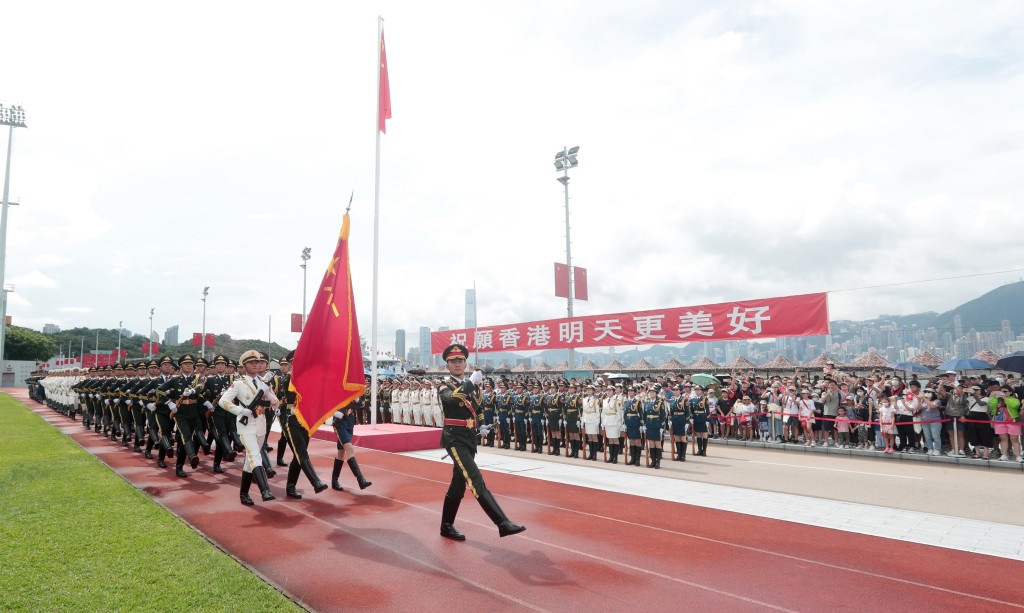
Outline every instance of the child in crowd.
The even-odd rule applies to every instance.
[[[885,446],[885,453],[894,454],[895,417],[896,413],[888,398],[884,397],[880,399],[878,406],[878,419]]]
[[[758,410],[758,419],[759,437],[761,441],[765,441],[769,440],[769,423],[768,400],[760,400]]]
[[[845,407],[840,407],[836,418],[835,425],[836,432],[838,436],[838,445],[843,449],[849,448],[850,436],[850,431],[851,421],[847,415]]]

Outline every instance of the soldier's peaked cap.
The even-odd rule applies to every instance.
[[[279,364],[290,364],[294,361],[295,350],[293,350],[288,352],[285,356],[279,359]]]
[[[174,365],[175,361],[172,357],[168,355],[163,355],[159,360],[158,364],[162,366],[164,364],[168,363]]]
[[[179,358],[178,363],[179,367],[186,363],[195,364],[195,357],[190,354],[185,354]]]
[[[442,356],[446,362],[452,359],[468,359],[469,352],[467,346],[457,343],[450,345],[443,351]]]
[[[195,361],[195,365],[198,366],[209,366],[209,363],[205,358],[201,357],[197,357]]]
[[[222,354],[219,354],[214,357],[214,364],[220,364],[222,363],[226,365],[228,362],[228,360],[226,356]]]
[[[146,364],[147,368],[155,368],[159,367],[159,362],[155,359],[150,359]]]
[[[254,350],[249,350],[240,355],[239,363],[243,365],[255,361],[265,361],[265,359],[260,351]]]

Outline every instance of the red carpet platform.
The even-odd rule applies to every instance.
[[[440,441],[441,429],[436,428],[412,426],[399,424],[386,423],[376,425],[375,430],[368,425],[356,425],[353,437],[353,445],[360,447],[389,452],[401,452],[422,450],[439,449],[441,445]],[[338,440],[334,430],[330,425],[323,425],[313,437],[334,443]]]

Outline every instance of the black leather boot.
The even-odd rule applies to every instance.
[[[243,472],[241,477],[240,500],[243,505],[250,506],[254,505],[254,502],[249,495],[249,491],[253,480],[252,473],[247,472]]]
[[[265,450],[261,449],[262,466],[264,470],[266,477],[271,478],[276,477],[276,471],[273,467],[270,461],[268,454]]]
[[[679,446],[679,461],[686,462],[686,455],[687,443],[688,442],[684,441],[676,444]]]
[[[332,473],[332,481],[331,485],[332,489],[339,491],[345,490],[339,481],[340,473],[344,464],[341,459],[335,458]]]
[[[293,459],[288,469],[286,488],[286,495],[291,498],[299,499],[303,498],[301,494],[297,492],[296,488],[297,482],[301,469],[298,462]]]
[[[478,500],[481,506],[487,515],[498,528],[500,537],[503,537],[516,534],[523,532],[526,528],[510,521],[497,503],[490,491],[485,489],[480,494]]]
[[[280,440],[277,449],[277,466],[289,466],[289,463],[284,462],[284,455],[286,450],[286,446],[283,442],[283,440]]]
[[[184,442],[184,447],[186,455],[190,462],[191,467],[194,469],[198,467],[199,460],[194,447],[194,443],[190,440]]]
[[[363,476],[357,461],[355,457],[351,457],[346,461],[357,480],[361,490],[366,488],[373,484],[371,482],[366,480]]]
[[[328,488],[327,484],[322,482],[311,463],[311,462],[308,458],[303,461],[298,463],[301,469],[313,487],[316,494],[319,494]],[[296,459],[293,457],[292,463],[296,463]]]
[[[466,536],[453,527],[453,525],[461,502],[461,498],[452,498],[446,495],[444,501],[442,512],[440,530],[440,535],[445,538],[458,541],[462,541],[466,540]]]
[[[241,452],[245,450],[245,448],[240,439],[237,432],[231,432],[230,437],[231,437],[232,447],[235,452]]]
[[[650,452],[652,456],[652,468],[656,469],[660,468],[661,448],[651,448]]]
[[[262,466],[254,468],[252,473],[253,479],[257,484],[260,489],[263,501],[270,501],[276,499],[276,498],[270,490],[266,474],[264,468]]]

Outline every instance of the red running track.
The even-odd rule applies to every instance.
[[[299,484],[304,500],[285,499],[283,471],[271,483],[278,500],[246,508],[238,503],[239,462],[228,465],[228,474],[212,474],[209,457],[185,480],[130,451],[41,406],[26,403],[125,478],[301,604],[317,611],[450,611],[454,610],[631,611],[675,606],[698,611],[807,611],[840,610],[1007,611],[1024,609],[1023,562],[873,537],[485,471],[486,481],[509,516],[529,529],[525,533],[502,539],[471,496],[465,499],[456,524],[468,537],[466,543],[447,541],[437,535],[441,502],[450,477],[451,465],[360,449],[358,457],[372,488],[362,491],[348,489],[355,482],[346,466],[342,479],[347,491],[315,495],[303,477]],[[323,480],[329,479],[334,446],[313,441],[314,464]]]

